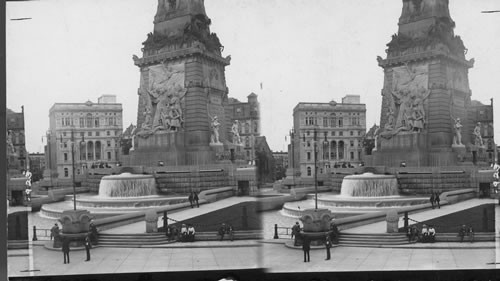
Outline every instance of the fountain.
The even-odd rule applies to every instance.
[[[360,175],[351,175],[344,177],[341,188],[341,196],[364,197],[374,197],[389,196],[398,195],[397,184],[397,180],[395,176],[391,175],[377,175],[368,172]]]
[[[327,208],[338,218],[385,210],[395,209],[404,206],[409,206],[428,203],[428,198],[424,197],[406,196],[399,195],[398,190],[397,178],[393,175],[379,175],[371,173],[365,173],[360,175],[353,175],[345,176],[342,183],[340,194],[319,194],[317,200],[318,204],[323,208]],[[305,214],[304,210],[313,207],[315,196],[312,194],[307,196],[307,200],[302,201],[285,203],[282,210],[282,214],[291,217],[301,217]]]
[[[151,175],[134,175],[130,173],[123,173],[118,175],[114,175],[104,176],[101,180],[99,187],[99,193],[98,197],[102,198],[117,197],[135,197],[156,195],[156,185],[154,177]]]
[[[153,175],[132,174],[127,172],[122,174],[105,176],[100,180],[98,195],[78,195],[76,199],[76,204],[79,209],[84,208],[90,212],[94,218],[101,218],[131,212],[146,210],[152,207],[156,207],[185,202],[188,198],[185,196],[179,197],[157,195],[156,181]],[[69,204],[72,204],[72,197],[67,196],[66,201],[43,205],[40,213],[47,217],[58,218],[62,215],[61,210],[68,208]]]

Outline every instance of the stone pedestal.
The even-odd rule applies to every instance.
[[[158,218],[157,214],[154,210],[151,210],[147,211],[145,216],[146,226],[146,233],[154,233],[158,232],[158,225],[157,227]]]
[[[333,217],[333,215],[330,210],[326,209],[306,209],[300,219],[303,224],[303,232],[301,232],[302,236],[300,240],[307,239],[311,240],[311,245],[320,245],[324,244],[326,234],[330,229],[330,222]]]
[[[388,211],[386,215],[387,229],[387,233],[397,233],[398,231],[398,225],[399,217],[397,211],[393,210],[389,211]]]
[[[91,218],[90,212],[86,210],[64,210],[59,220],[62,225],[62,234],[71,234],[88,233]]]

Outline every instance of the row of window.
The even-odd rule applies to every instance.
[[[337,150],[332,150],[329,156],[329,152],[325,150],[322,156],[322,160],[337,159],[344,159],[344,149],[339,147],[338,154],[337,156]],[[307,160],[310,161],[312,160],[312,154],[311,152],[307,152],[306,154],[307,156]],[[352,160],[356,159],[354,157],[355,153],[356,152],[352,151],[350,153],[350,159]],[[362,152],[358,151],[358,158],[361,158],[361,153]]]
[[[106,131],[106,136],[110,136],[114,134],[113,133],[113,131]],[[88,131],[90,132],[87,132],[87,136],[93,136],[94,134],[92,131]],[[65,137],[71,133],[69,132],[70,133],[65,132],[62,132],[62,136]],[[100,136],[100,131],[96,131],[95,133],[95,136],[98,137]],[[83,137],[85,136],[85,132],[80,132],[80,136]],[[119,131],[117,131],[114,135],[119,135]]]
[[[323,124],[322,122],[323,127],[334,127],[355,126],[362,126],[361,117],[327,117],[329,118],[325,117],[323,119]],[[310,116],[306,116],[305,119],[305,125],[314,125],[314,126],[318,125],[318,117]]]
[[[349,135],[351,136],[355,136],[355,133],[356,131],[349,131]],[[361,136],[363,135],[363,131],[357,131],[357,135],[357,136]],[[326,140],[327,135],[328,137],[328,132],[323,132],[323,136],[324,136]],[[331,136],[336,136],[336,131],[331,131]],[[339,136],[344,136],[344,131],[339,131]],[[311,135],[311,131],[307,130],[309,131],[306,131],[306,135],[309,136]],[[304,137],[304,142],[305,140],[305,135]]]
[[[95,127],[97,128],[101,126],[101,120],[104,120],[103,124],[106,126],[117,126],[120,120],[116,117],[102,117],[104,118],[94,117],[90,114],[86,117],[80,117],[79,120],[79,127],[82,128],[86,128],[84,127],[90,128]],[[73,118],[69,117],[65,117],[61,118],[61,123],[63,127],[70,127],[74,126]]]
[[[80,159],[75,159],[78,160],[101,160],[101,155],[100,151],[96,151],[95,154],[95,158],[92,156],[94,156],[93,152],[88,152],[87,155],[85,155],[85,151],[84,151],[80,153]],[[68,162],[69,160],[69,155],[68,153],[64,153],[63,156],[64,162]],[[109,150],[107,153],[107,160],[112,160],[112,154]],[[84,156],[88,156],[86,157]]]

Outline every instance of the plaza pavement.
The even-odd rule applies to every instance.
[[[353,247],[339,246],[332,248],[332,260],[326,260],[326,249],[310,250],[311,262],[303,263],[303,254],[301,250],[286,248],[283,244],[287,239],[264,240],[262,252],[264,258],[263,262],[268,272],[313,272],[348,271],[352,272],[359,271],[397,271],[420,270],[446,270],[469,269],[500,269],[500,207],[498,203],[495,208],[495,241],[490,242],[458,243],[451,242],[421,243],[376,248],[364,247]],[[454,212],[487,203],[497,203],[494,199],[473,199],[455,204],[443,206],[439,209],[431,209],[418,213],[410,214],[410,218],[419,221],[427,220]],[[386,231],[386,221],[344,230],[350,233],[382,233]],[[403,222],[399,221],[401,227]]]

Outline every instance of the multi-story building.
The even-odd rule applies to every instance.
[[[347,95],[342,99],[342,103],[338,103],[334,101],[327,103],[299,103],[294,109],[293,113],[294,127],[293,131],[292,158],[294,171],[300,170],[301,177],[306,178],[310,178],[314,177],[316,165],[318,175],[329,173],[333,168],[340,167],[347,167],[357,165],[362,162],[363,139],[366,131],[366,105],[360,103],[360,96],[356,95]]]
[[[286,175],[286,169],[288,168],[289,164],[289,159],[288,152],[280,151],[274,151],[276,152],[272,152],[272,154],[275,160],[275,180],[279,180],[285,177]]]
[[[21,112],[15,112],[7,108],[6,116],[7,130],[7,148],[8,164],[8,168],[12,170],[16,173],[21,173],[21,171],[27,168],[27,154],[25,146],[24,114],[24,107],[21,107]]]
[[[260,136],[260,118],[258,96],[254,93],[247,96],[247,102],[241,102],[234,98],[229,98],[228,108],[227,106],[226,116],[231,120],[227,123],[232,125],[235,121],[239,121],[239,131],[242,142],[244,146],[246,160],[251,163],[255,163],[255,141],[256,137]],[[232,135],[230,133],[230,125],[227,129],[228,131],[228,135]]]
[[[482,104],[481,102],[474,100],[471,102],[471,106],[468,113],[470,117],[469,121],[474,123],[470,124],[469,128],[472,128],[478,124],[480,125],[481,130],[481,135],[485,149],[484,159],[478,159],[486,162],[493,163],[497,160],[495,155],[496,153],[496,147],[494,139],[494,127],[493,104],[493,99],[491,99],[490,104]],[[473,151],[473,158],[479,157]],[[473,159],[473,162],[476,162],[476,159]]]
[[[83,174],[85,169],[96,166],[114,165],[119,161],[120,137],[123,130],[122,121],[122,105],[116,102],[116,96],[112,95],[104,95],[99,98],[97,104],[90,101],[83,103],[55,103],[49,111],[50,127],[48,134],[47,164],[51,172],[52,177],[56,177],[60,179],[71,179],[73,168],[73,159],[75,175]]]

